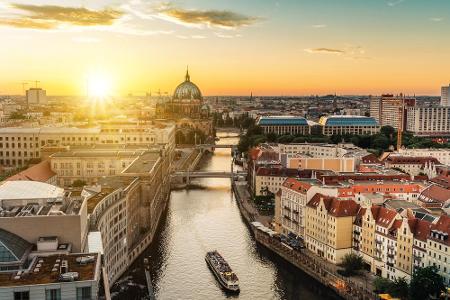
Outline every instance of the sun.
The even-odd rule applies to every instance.
[[[112,86],[110,77],[105,74],[97,73],[99,74],[92,74],[88,77],[87,82],[88,95],[91,97],[98,99],[105,99],[109,96],[111,96],[111,92]]]

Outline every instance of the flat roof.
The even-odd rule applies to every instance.
[[[13,279],[17,272],[11,273],[0,273],[0,286],[4,287],[7,286],[19,286],[43,284],[62,283],[59,279],[60,271],[58,266],[56,271],[52,271],[59,258],[59,266],[62,260],[68,260],[68,272],[76,272],[80,275],[77,281],[84,281],[95,280],[98,278],[97,269],[98,253],[93,253],[85,254],[78,254],[62,255],[61,254],[44,257],[38,257],[34,260],[28,272],[23,273],[19,279]],[[78,263],[75,259],[89,256],[93,256],[93,261],[82,264]],[[38,272],[34,272],[38,264],[40,264],[39,270]]]
[[[160,152],[145,152],[144,154],[140,156],[134,161],[124,170],[121,172],[124,174],[129,174],[148,173],[152,170],[157,161],[159,160],[160,156]]]
[[[70,151],[58,152],[51,155],[52,158],[65,158],[82,157],[86,158],[93,157],[91,158],[102,157],[134,157],[142,155],[146,151],[144,150],[99,150],[95,149],[91,150],[85,149],[87,150],[80,150]]]
[[[53,185],[41,182],[35,181],[30,181],[21,180],[17,181],[4,181],[0,186],[0,200],[16,200],[49,199],[63,198],[64,194],[64,189],[58,187]]]

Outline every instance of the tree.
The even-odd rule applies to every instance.
[[[242,136],[239,141],[237,148],[238,148],[238,151],[242,153],[247,152],[250,147],[250,139],[246,136]]]
[[[433,297],[439,296],[441,292],[445,291],[445,287],[444,282],[442,276],[438,274],[438,269],[434,266],[429,266],[424,268],[418,268],[414,273],[411,279],[409,291],[409,296],[411,300],[418,300],[429,299]]]
[[[389,146],[389,140],[386,136],[379,134],[378,135],[377,134],[373,140],[372,147],[373,148],[386,150]]]
[[[275,142],[277,139],[277,134],[272,132],[271,132],[266,135],[268,143],[269,142]]]
[[[395,129],[391,126],[387,125],[386,126],[382,126],[380,129],[380,133],[391,139],[392,138],[394,133],[395,133]]]
[[[374,283],[375,291],[378,293],[384,293],[388,292],[389,289],[391,284],[391,281],[386,278],[380,277],[376,277],[374,281]]]
[[[409,286],[407,281],[403,278],[396,278],[392,283],[391,281],[387,291],[391,296],[396,297],[402,299],[408,299],[409,290]]]
[[[340,266],[344,268],[344,271],[345,275],[350,276],[354,274],[363,268],[363,262],[362,257],[354,253],[349,253],[344,256],[340,265]]]

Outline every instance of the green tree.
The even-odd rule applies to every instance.
[[[379,293],[387,293],[391,285],[391,281],[386,278],[380,277],[377,276],[374,281],[374,287],[376,292]]]
[[[277,134],[272,132],[271,132],[266,135],[268,143],[269,142],[275,142],[277,139]]]
[[[341,263],[340,266],[344,268],[344,271],[347,276],[350,276],[354,274],[363,268],[363,261],[362,257],[354,253],[349,253],[351,254],[346,254],[343,258]]]
[[[386,125],[387,126],[382,126],[380,129],[380,133],[391,139],[393,136],[395,132],[395,130],[392,126]]]
[[[382,149],[384,150],[388,149],[389,145],[389,139],[385,136],[381,134],[379,134],[375,136],[372,143],[372,148],[378,149]]]
[[[434,266],[429,266],[424,268],[418,268],[414,273],[410,281],[409,296],[411,300],[419,300],[430,299],[439,296],[441,292],[445,291],[445,287],[444,282],[442,276],[438,274],[438,269]]]
[[[242,136],[240,139],[237,147],[239,152],[244,153],[248,151],[251,145],[250,140],[247,136]]]
[[[278,137],[277,140],[277,142],[282,143],[291,143],[293,141],[294,137],[293,135],[287,134],[288,135],[283,135]]]
[[[409,286],[407,281],[403,278],[398,278],[400,279],[396,279],[392,282],[390,282],[387,292],[392,296],[395,297],[402,299],[408,299],[409,290]]]

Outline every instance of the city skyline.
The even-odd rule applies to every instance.
[[[94,81],[101,90],[108,84],[111,93],[119,95],[161,91],[170,93],[183,76],[187,64],[190,68],[192,81],[201,85],[205,95],[265,95],[366,94],[399,93],[422,95],[439,95],[441,86],[450,84],[449,67],[450,40],[445,39],[450,20],[443,12],[450,9],[449,1],[383,0],[374,2],[346,1],[338,3],[334,1],[179,1],[167,3],[158,2],[106,0],[89,3],[85,1],[40,1],[0,2],[0,31],[4,42],[0,52],[0,63],[4,72],[0,76],[0,94],[23,94],[21,82],[25,80],[39,80],[49,95],[85,95],[87,81]]]

